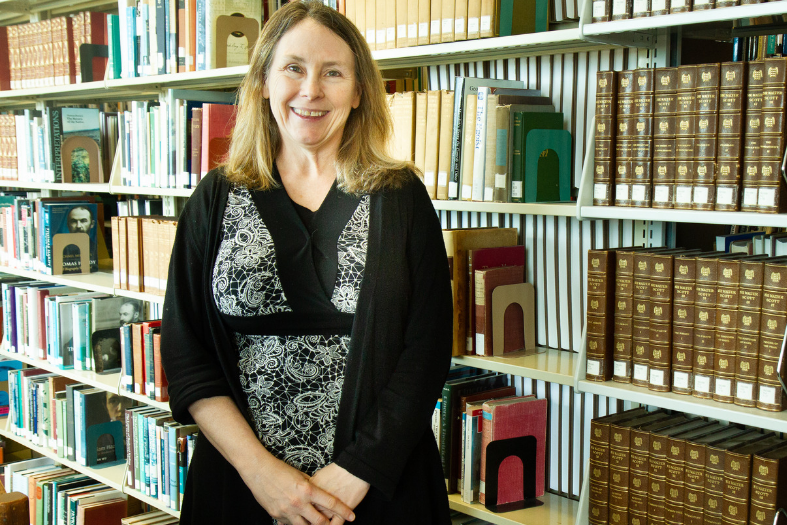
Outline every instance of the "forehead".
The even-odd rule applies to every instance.
[[[82,208],[76,208],[78,209],[74,209],[69,213],[70,217],[75,218],[86,218],[90,216],[90,212],[89,211]]]
[[[305,61],[326,62],[341,64],[354,65],[354,57],[350,46],[337,34],[327,27],[310,18],[306,18],[293,26],[281,36],[274,50],[273,60],[294,58]]]

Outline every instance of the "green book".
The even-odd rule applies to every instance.
[[[500,0],[499,7],[499,36],[507,36],[519,34],[524,34],[548,31],[548,0]]]
[[[563,113],[528,112],[512,111],[513,115],[511,121],[512,125],[511,172],[511,202],[520,203],[525,202],[524,183],[526,141],[527,133],[534,129],[563,129]]]

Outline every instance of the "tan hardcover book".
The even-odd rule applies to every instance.
[[[495,172],[497,149],[497,104],[498,96],[490,93],[486,95],[486,125],[484,175],[484,183],[483,200],[490,202],[494,200],[495,180]]]
[[[696,256],[688,255],[675,256],[673,270],[673,333],[672,342],[673,348],[672,363],[672,391],[681,394],[691,394],[693,382],[693,339],[696,266]]]
[[[465,108],[466,112],[463,121],[464,129],[463,134],[462,157],[462,171],[460,176],[461,182],[460,200],[472,200],[474,155],[474,142],[476,122],[476,117],[477,95],[473,94],[466,95]]]
[[[468,0],[467,15],[467,39],[480,39],[481,6],[481,0]]]
[[[431,0],[430,5],[430,18],[429,41],[430,44],[439,43],[441,42],[442,14],[442,8],[443,0]]]
[[[613,122],[617,112],[617,71],[599,71],[596,78],[597,89],[596,108],[596,127],[595,131],[596,139],[609,142],[609,148],[596,148],[595,155],[594,186],[594,205],[603,206],[613,204],[612,195],[612,183],[615,177],[615,159],[612,155],[615,147],[614,136],[612,132]]]
[[[407,0],[407,7],[406,32],[406,37],[404,46],[413,47],[418,45],[419,4],[419,0]]]
[[[509,173],[509,164],[510,154],[508,147],[510,141],[508,135],[510,127],[510,105],[499,105],[495,108],[496,120],[495,148],[496,150],[493,169],[494,171],[494,179],[493,202],[509,202],[509,188],[511,183]]]
[[[395,49],[397,46],[398,37],[397,35],[399,18],[397,13],[400,9],[401,4],[401,0],[390,0],[384,3],[385,7],[385,20],[384,24],[385,34],[385,45],[382,49]],[[406,2],[403,7],[406,14]]]
[[[157,243],[158,235],[156,230],[157,226],[154,219],[149,217],[141,217],[139,221],[142,241],[141,245],[142,269],[140,276],[142,291],[153,294],[157,294],[158,288],[157,277],[158,279],[157,263],[154,268],[153,261],[157,254]]]
[[[171,256],[177,230],[177,220],[173,219],[163,221],[165,233],[161,239],[163,245],[161,249],[162,256],[159,261],[160,268],[159,273],[161,277],[160,284],[162,297],[166,292],[166,288]]]
[[[787,492],[783,489],[787,481],[787,446],[782,446],[768,451],[754,454],[752,460],[750,503],[751,507],[749,523],[753,525],[770,525],[774,523],[774,519],[778,509],[787,507]]]
[[[677,100],[677,80],[678,72],[677,68],[659,68],[655,71],[654,86],[655,91],[654,102],[653,145],[653,165],[652,169],[653,183],[653,193],[652,206],[658,208],[673,208],[673,193],[675,181],[675,143]]]
[[[429,99],[426,92],[417,92],[415,95],[415,123],[414,146],[414,163],[421,175],[425,175],[426,142],[427,138],[427,116]],[[424,178],[424,183],[428,186],[427,182]],[[434,186],[434,181],[431,185]]]
[[[472,229],[444,230],[443,235],[452,275],[454,333],[452,355],[465,355],[472,346],[472,340],[467,332],[467,317],[470,307],[472,298],[468,293],[468,251],[473,249],[516,245],[518,240],[517,230],[513,228],[476,228]]]
[[[437,171],[437,199],[444,200],[448,198],[448,181],[451,159],[451,144],[453,132],[453,119],[454,91],[444,90],[441,94],[441,104],[439,134],[439,141]]]
[[[384,50],[387,46],[387,35],[389,4],[393,3],[395,9],[395,0],[392,2],[388,2],[385,0],[375,0],[375,9],[374,13],[375,19],[375,50]]]
[[[139,217],[126,217],[127,231],[128,275],[128,286],[130,291],[143,292],[143,285],[141,279],[144,270],[141,255],[143,253],[141,225]]]
[[[121,287],[120,288],[124,290],[130,290],[129,286],[128,261],[128,217],[118,217],[118,223],[119,233],[118,237],[119,241],[119,251],[118,255],[119,259],[119,266]]]
[[[410,45],[408,39],[408,21],[410,14],[408,0],[398,0],[390,3],[394,5],[394,30],[395,38],[393,42],[393,47],[398,48],[408,47]],[[391,48],[391,43],[388,41],[388,48]]]
[[[455,0],[454,27],[454,41],[460,41],[467,40],[468,28],[468,0]]]
[[[363,35],[369,45],[369,42],[366,24],[367,24],[367,5],[371,2],[368,0],[354,0],[355,4],[355,14],[354,21],[360,32],[362,36]]]
[[[371,50],[376,50],[377,32],[377,18],[376,13],[378,0],[366,0],[365,5],[365,20],[366,40]]]
[[[454,27],[455,5],[455,0],[442,0],[441,13],[441,37],[440,42],[454,42]]]
[[[744,123],[742,180],[741,211],[758,211],[759,191],[760,180],[759,173],[761,158],[761,145],[763,98],[765,75],[764,61],[749,62],[749,66],[746,90],[746,119]]]
[[[425,185],[429,194],[432,199],[438,198],[438,191],[437,178],[440,144],[440,133],[442,98],[443,91],[437,90],[433,90],[426,93],[427,102],[426,121],[425,133],[422,141],[424,145],[424,165],[423,169]]]
[[[417,43],[419,45],[426,45],[430,43],[431,7],[434,1],[430,0],[418,0]]]
[[[496,28],[494,27],[496,3],[495,0],[481,0],[481,6],[479,34],[480,38],[485,38],[494,37]]]
[[[111,219],[112,245],[113,265],[113,281],[115,288],[122,289],[121,281],[120,256],[120,251],[119,226],[120,218],[114,215]]]

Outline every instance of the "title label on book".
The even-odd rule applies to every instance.
[[[419,38],[424,37],[428,37],[429,35],[429,23],[427,22],[422,22],[418,24],[418,34]]]
[[[716,378],[715,385],[715,394],[722,396],[731,396],[731,389],[732,383],[730,379],[720,378]]]
[[[736,383],[736,393],[735,397],[741,399],[741,400],[754,401],[753,396],[753,383],[745,382],[738,380]]]
[[[673,378],[673,383],[675,387],[685,389],[689,389],[689,374],[686,372],[674,371]]]
[[[601,367],[600,361],[596,360],[592,360],[588,359],[587,362],[587,375],[591,375],[596,376],[600,375],[600,371]]]
[[[607,15],[606,8],[606,0],[594,0],[593,5],[593,17],[598,18],[603,17]]]
[[[522,198],[523,196],[522,190],[523,188],[523,182],[521,181],[512,181],[512,189],[511,187],[512,194],[512,198]]]
[[[711,393],[710,386],[711,379],[709,376],[701,375],[695,375],[694,382],[694,389],[700,392],[707,393]]]
[[[480,17],[480,31],[490,31],[491,29],[491,16],[487,15],[485,15]]]
[[[640,364],[634,364],[633,371],[633,376],[635,380],[644,381],[648,381],[648,365]]]
[[[628,377],[628,363],[625,361],[614,361],[614,375],[618,377]]]
[[[764,385],[760,385],[759,392],[759,402],[767,404],[776,404],[776,388],[771,386]]]

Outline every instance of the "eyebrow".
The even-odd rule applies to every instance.
[[[293,60],[297,62],[301,62],[301,63],[307,60],[297,55],[288,55],[283,55],[282,59],[287,60],[285,61]],[[324,62],[323,67],[329,67],[336,66],[349,67],[349,64],[337,61]]]

